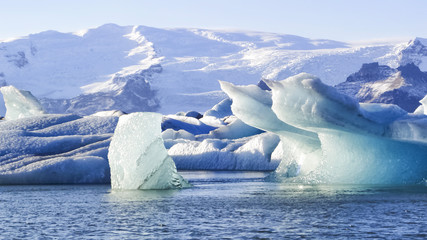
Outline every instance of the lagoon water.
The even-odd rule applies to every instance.
[[[427,239],[427,189],[426,185],[410,186],[336,185],[302,185],[266,180],[267,172],[199,172],[182,172],[183,176],[193,184],[193,188],[169,191],[112,191],[109,185],[54,185],[32,186],[0,186],[0,239],[198,239],[312,239],[347,239],[385,238],[390,239]]]

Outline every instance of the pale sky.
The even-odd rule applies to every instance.
[[[72,32],[84,29],[96,27],[107,23],[115,23],[121,25],[144,25],[154,27],[189,27],[215,29],[232,29],[271,32],[297,35],[310,38],[319,38],[343,41],[353,41],[383,39],[409,39],[417,36],[427,38],[427,0],[419,0],[298,0],[292,1],[282,0],[149,0],[45,0],[0,0],[0,39],[22,36],[47,30],[57,30],[63,32]]]

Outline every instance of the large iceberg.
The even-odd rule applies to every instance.
[[[36,116],[7,121],[0,121],[0,184],[65,184],[88,183],[108,183],[110,179],[110,172],[107,157],[110,140],[119,118],[114,116],[104,117],[93,116],[83,117],[75,115],[56,115],[46,114],[44,115]]]
[[[296,177],[289,180],[316,183],[360,183],[381,184],[385,183],[402,184],[408,184],[422,182],[427,176],[427,139],[426,116],[411,115],[397,107],[384,104],[366,104],[360,105],[354,99],[339,93],[333,88],[324,84],[316,77],[303,73],[278,82],[270,81],[265,81],[272,92],[264,91],[255,86],[235,86],[229,83],[221,82],[221,87],[229,96],[232,100],[232,110],[235,115],[247,124],[279,135],[281,140],[280,149],[276,149],[272,155],[276,157],[281,155],[282,161],[277,171],[288,177]]]
[[[6,110],[5,120],[10,120],[22,118],[27,117],[40,115],[45,113],[42,106],[38,100],[28,91],[20,90],[12,86],[2,86],[0,90],[3,95],[4,100],[7,111]]]
[[[127,115],[121,116],[114,133],[109,149],[108,156],[111,172],[111,185],[113,189],[169,189],[187,187],[190,185],[177,173],[175,165],[172,159],[168,154],[163,144],[163,140],[161,136],[161,129],[162,115],[155,113],[150,113],[134,113]]]

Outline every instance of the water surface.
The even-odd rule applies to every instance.
[[[199,172],[182,172],[183,176],[193,184],[193,188],[181,190],[161,191],[112,191],[109,185],[56,185],[34,186],[0,186],[0,238],[5,239],[21,238],[42,239],[214,239],[241,239],[316,238],[321,239],[352,238],[427,239],[427,187],[422,185],[416,186],[331,185],[304,185],[275,182],[264,180],[268,173],[258,172]]]

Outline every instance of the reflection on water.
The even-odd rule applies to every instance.
[[[179,190],[173,189],[175,190],[160,190],[162,191],[156,190],[110,190],[110,192],[107,196],[107,200],[112,202],[121,201],[147,201],[159,199],[163,198],[172,197],[176,194],[177,194]]]
[[[380,238],[423,239],[427,238],[426,208],[427,204],[427,187],[422,185],[416,186],[329,185],[306,185],[285,183],[264,180],[268,173],[260,172],[182,172],[183,176],[193,184],[194,188],[165,191],[112,191],[108,185],[66,185],[44,186],[0,186],[0,238],[43,238],[78,239],[82,238],[105,239],[173,239],[264,238],[269,239],[286,238]]]

